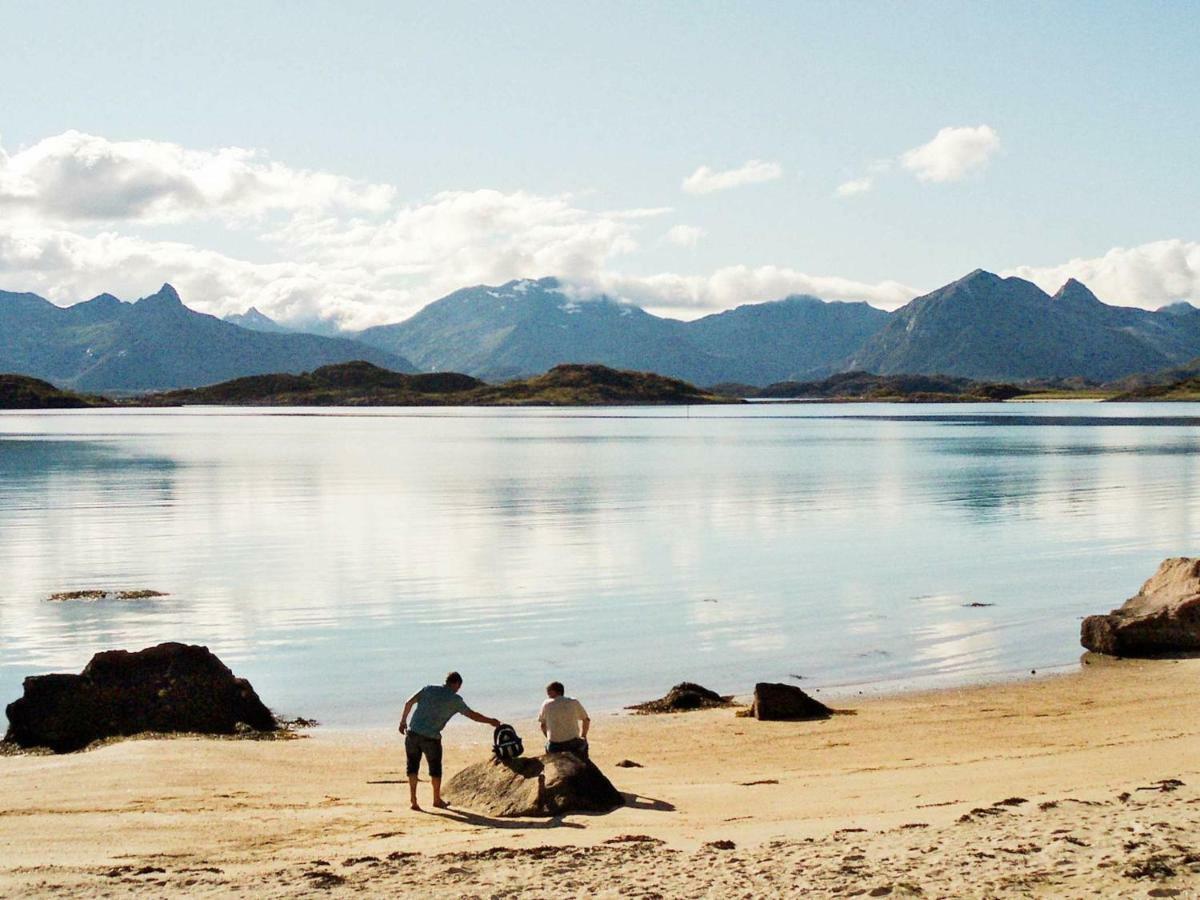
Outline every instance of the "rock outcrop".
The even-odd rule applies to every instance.
[[[576,812],[608,812],[624,804],[624,798],[594,763],[582,760],[570,753],[551,753],[538,757],[522,757],[510,760],[491,759],[468,766],[448,780],[442,794],[452,804],[489,815],[503,817],[553,816]]]
[[[643,713],[661,713],[678,712],[706,708],[728,706],[732,704],[732,697],[723,696],[698,684],[689,682],[681,682],[673,687],[664,697],[628,707],[628,709]]]
[[[1084,647],[1095,652],[1121,656],[1147,656],[1184,651],[1200,651],[1200,558],[1167,558],[1136,595],[1108,614],[1088,616],[1081,625],[1081,642]]]
[[[77,751],[100,739],[148,732],[161,733],[185,732],[209,734],[234,734],[240,730],[275,731],[278,725],[247,680],[238,677],[204,646],[165,643],[136,652],[117,650],[97,653],[80,674],[52,674],[25,678],[23,696],[6,707],[9,725],[5,740],[22,747],[45,747],[59,753]]]
[[[828,718],[832,713],[830,709],[797,687],[781,683],[757,683],[754,690],[754,699],[749,714],[760,720],[811,720]]]

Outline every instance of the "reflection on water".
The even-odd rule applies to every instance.
[[[207,410],[99,411],[0,415],[0,702],[16,696],[25,673],[79,669],[95,650],[172,639],[207,643],[281,710],[343,724],[390,722],[408,691],[453,666],[465,671],[471,702],[502,714],[529,713],[552,674],[601,708],[644,699],[687,677],[726,691],[801,674],[805,686],[952,682],[1070,662],[1078,656],[1078,620],[1128,597],[1164,556],[1192,553],[1199,504],[1197,408],[1047,404],[1036,407],[909,408],[879,416],[878,407],[806,406],[600,412],[471,410],[271,412]],[[51,592],[92,587],[157,589],[171,596],[147,602],[46,603]]]

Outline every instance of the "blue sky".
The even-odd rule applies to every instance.
[[[172,280],[192,306],[221,313],[251,305],[292,321],[321,318],[350,327],[400,318],[455,286],[524,276],[561,275],[583,293],[606,290],[680,317],[799,291],[890,307],[978,267],[1022,274],[1049,288],[1075,274],[1109,301],[1153,307],[1177,298],[1200,300],[1200,53],[1200,7],[1193,3],[911,3],[199,4],[48,4],[0,4],[0,288],[35,290],[63,303],[107,290],[132,298]],[[700,167],[729,176],[692,181],[715,189],[697,194],[682,186]]]

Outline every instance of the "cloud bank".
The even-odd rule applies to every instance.
[[[272,212],[335,208],[355,212],[381,212],[391,204],[396,192],[391,186],[371,184],[327,173],[295,169],[267,159],[262,152],[233,147],[209,151],[190,150],[171,143],[144,140],[116,141],[69,130],[10,156],[0,148],[0,209],[6,216],[23,215],[37,220],[174,222],[209,215],[244,217]]]
[[[1102,256],[1089,259],[1077,258],[1056,266],[1020,266],[1003,273],[1031,280],[1045,291],[1053,293],[1070,277],[1087,285],[1104,302],[1152,309],[1179,300],[1200,300],[1200,242],[1174,239],[1157,241],[1129,248],[1113,248]]]

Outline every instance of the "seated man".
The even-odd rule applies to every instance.
[[[548,698],[542,705],[538,719],[542,732],[548,739],[546,746],[547,752],[571,752],[585,761],[589,758],[587,738],[590,722],[587,712],[578,700],[564,696],[565,690],[562,682],[554,681],[547,686],[546,691]]]
[[[420,809],[417,797],[418,773],[422,755],[426,759],[433,792],[433,805],[438,808],[447,808],[441,796],[441,786],[443,771],[442,730],[451,717],[459,713],[474,721],[497,727],[502,723],[497,719],[485,716],[470,709],[459,694],[462,684],[462,676],[452,670],[446,677],[444,686],[428,685],[409,698],[404,707],[398,731],[406,737],[405,743],[411,807],[414,811]],[[409,726],[408,719],[414,705],[417,709]]]

